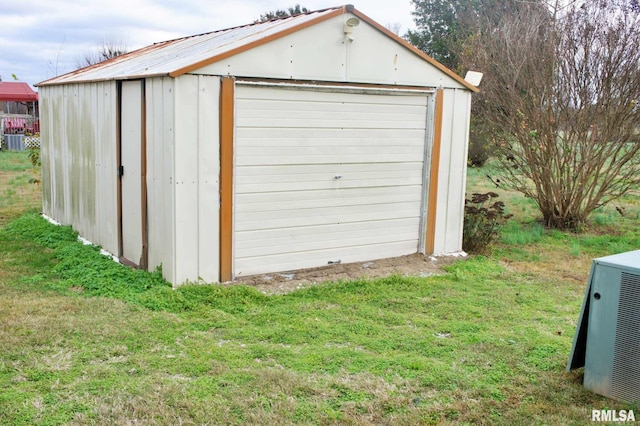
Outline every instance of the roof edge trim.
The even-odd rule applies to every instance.
[[[321,22],[343,14],[347,12],[347,5],[336,9],[324,15],[315,18],[303,23],[276,33],[262,39],[251,42],[207,59],[173,71],[168,74],[172,77],[177,77],[211,64],[270,42],[288,35]]]
[[[85,80],[78,82],[56,82],[48,83],[44,81],[34,86],[38,87],[57,86],[73,84],[87,84],[96,83],[113,82],[120,81],[139,80],[151,78],[168,77],[168,73],[159,73],[155,74],[135,75],[120,77],[111,77],[97,78]]]
[[[463,78],[448,68],[419,49],[409,43],[397,35],[378,23],[363,13],[351,6],[352,10],[349,11],[386,35],[402,45],[446,74],[473,92],[479,92],[479,88],[472,85]],[[349,5],[345,6],[348,8]]]
[[[180,39],[178,39],[155,43],[151,45],[145,46],[122,55],[116,56],[101,62],[96,63],[83,68],[77,69],[48,79],[33,85],[36,87],[50,86],[81,83],[90,83],[114,80],[127,80],[158,76],[161,74],[146,75],[142,77],[138,76],[108,77],[97,79],[92,79],[77,81],[65,81],[65,79],[73,75],[81,75],[95,68],[108,66],[114,63],[117,63],[128,60],[131,55],[139,55],[140,52],[155,49],[162,45],[163,46],[173,43]],[[169,75],[164,72],[163,76]]]

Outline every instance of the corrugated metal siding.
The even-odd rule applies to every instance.
[[[142,154],[143,120],[142,112],[143,101],[142,80],[123,82],[121,90],[121,137],[120,150],[121,162],[124,172],[121,178],[122,227],[122,256],[137,265],[141,264],[143,242],[142,237],[142,184],[141,180],[142,172]]]
[[[434,250],[435,255],[455,253],[462,251],[462,234],[464,215],[464,203],[466,183],[466,169],[468,142],[471,95],[470,91],[448,89],[444,91],[442,139],[438,187],[436,222],[436,230]]]
[[[176,78],[175,91],[176,107],[175,116],[175,245],[175,283],[181,283],[187,280],[196,281],[200,278],[209,282],[216,282],[219,278],[219,130],[218,122],[219,108],[220,79],[216,77],[184,75]]]
[[[114,82],[42,88],[41,135],[43,166],[43,207],[46,214],[63,224],[72,224],[79,234],[96,244],[113,253],[117,253],[116,174],[116,130],[115,125],[116,91]]]
[[[326,265],[330,261],[354,262],[414,253],[418,251],[423,200],[423,167],[428,96],[424,94],[410,96],[373,94],[335,93],[239,86],[237,90],[236,153],[234,216],[235,226],[235,272],[236,276]]]
[[[101,64],[48,80],[44,84],[61,84],[85,81],[91,81],[167,75],[172,72],[225,53],[259,40],[270,37],[331,13],[340,8],[334,8],[307,14],[251,25],[213,32],[155,44],[130,53]]]
[[[174,110],[174,79],[166,77],[146,79],[147,165],[147,186],[148,264],[151,271],[162,264],[163,275],[169,282],[175,282],[175,236],[174,156],[175,145],[174,132],[175,123]]]

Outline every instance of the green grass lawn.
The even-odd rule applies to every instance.
[[[390,277],[376,280],[327,283],[282,295],[265,295],[248,286],[184,286],[175,291],[155,273],[132,270],[101,256],[95,248],[79,244],[70,228],[53,226],[36,215],[39,188],[19,176],[30,173],[26,154],[0,152],[0,337],[0,424],[20,425],[89,424],[469,424],[588,424],[593,410],[638,408],[598,396],[582,388],[580,371],[564,372],[592,257],[640,248],[637,207],[633,198],[625,199],[625,217],[604,208],[590,229],[581,235],[544,230],[536,221],[535,209],[526,198],[502,191],[501,198],[515,216],[489,257],[473,257],[449,266],[445,275],[422,278]],[[492,187],[483,170],[469,170],[469,192]]]

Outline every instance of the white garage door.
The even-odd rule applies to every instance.
[[[418,251],[424,205],[424,169],[428,94],[399,92],[325,91],[238,85],[236,89],[234,232],[234,274],[240,276],[321,266],[336,262],[348,263],[410,254]]]

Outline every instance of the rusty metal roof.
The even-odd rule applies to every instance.
[[[435,60],[350,5],[345,5],[277,19],[157,43],[109,60],[53,78],[37,84],[36,86],[56,85],[75,83],[133,79],[160,76],[169,76],[176,77],[266,43],[341,14],[352,13],[416,54],[473,92],[478,92],[477,88]]]
[[[224,58],[285,35],[312,24],[346,12],[347,6],[341,6],[278,19],[161,42],[142,48],[121,56],[38,83],[38,86],[95,81],[117,80],[158,76],[176,76]]]

